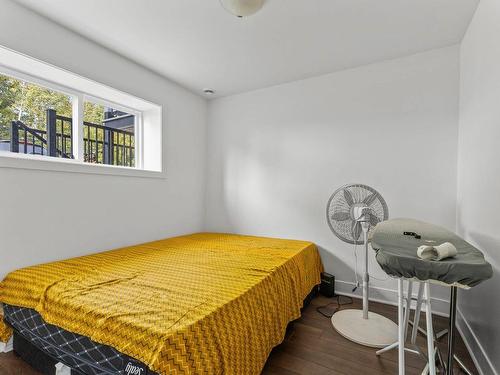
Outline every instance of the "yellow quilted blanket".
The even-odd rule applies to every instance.
[[[321,262],[315,245],[307,242],[224,234],[202,233],[162,240],[101,253],[22,269],[10,273],[0,285],[0,302],[36,309],[47,322],[114,348],[146,364],[153,370],[162,374],[259,374],[272,348],[283,340],[286,326],[290,321],[299,317],[303,299],[320,280]],[[0,338],[5,342],[10,336],[10,329],[0,322]]]

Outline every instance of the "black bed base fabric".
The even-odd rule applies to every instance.
[[[27,308],[4,305],[4,320],[14,328],[14,351],[25,361],[44,374],[49,375],[55,374],[55,364],[61,362],[72,369],[72,375],[130,375],[134,374],[147,375],[157,375],[156,373],[148,370],[147,366],[122,353],[111,347],[97,343],[86,337],[65,330],[45,322],[37,311]]]
[[[55,375],[55,366],[57,361],[43,352],[16,331],[14,331],[14,352],[33,368],[45,375]]]

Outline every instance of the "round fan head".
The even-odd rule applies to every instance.
[[[363,213],[363,219],[368,221],[372,229],[380,222],[388,219],[388,208],[386,202],[376,190],[366,185],[360,184],[349,184],[340,188],[333,193],[328,202],[326,212],[328,225],[334,234],[342,240],[348,243],[355,244],[363,244],[362,231],[359,214]]]

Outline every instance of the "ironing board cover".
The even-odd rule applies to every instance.
[[[372,247],[376,252],[376,259],[384,271],[391,276],[401,277],[410,279],[415,278],[422,281],[433,280],[452,285],[468,287],[472,287],[487,279],[492,277],[492,267],[484,258],[482,252],[449,230],[432,224],[412,219],[398,218],[379,223],[375,228],[371,236]],[[417,248],[422,245],[438,245],[444,242],[451,242],[457,249],[458,254],[452,258],[447,258],[440,261],[430,261],[417,258]],[[412,232],[420,236],[420,240],[411,235],[404,235],[403,232]]]

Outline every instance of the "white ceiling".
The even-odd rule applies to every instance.
[[[262,11],[250,17],[239,19],[226,12],[216,0],[16,0],[37,12],[161,74],[198,93],[204,88],[214,88],[218,97],[296,80],[457,43],[461,40],[479,0],[267,0]]]

